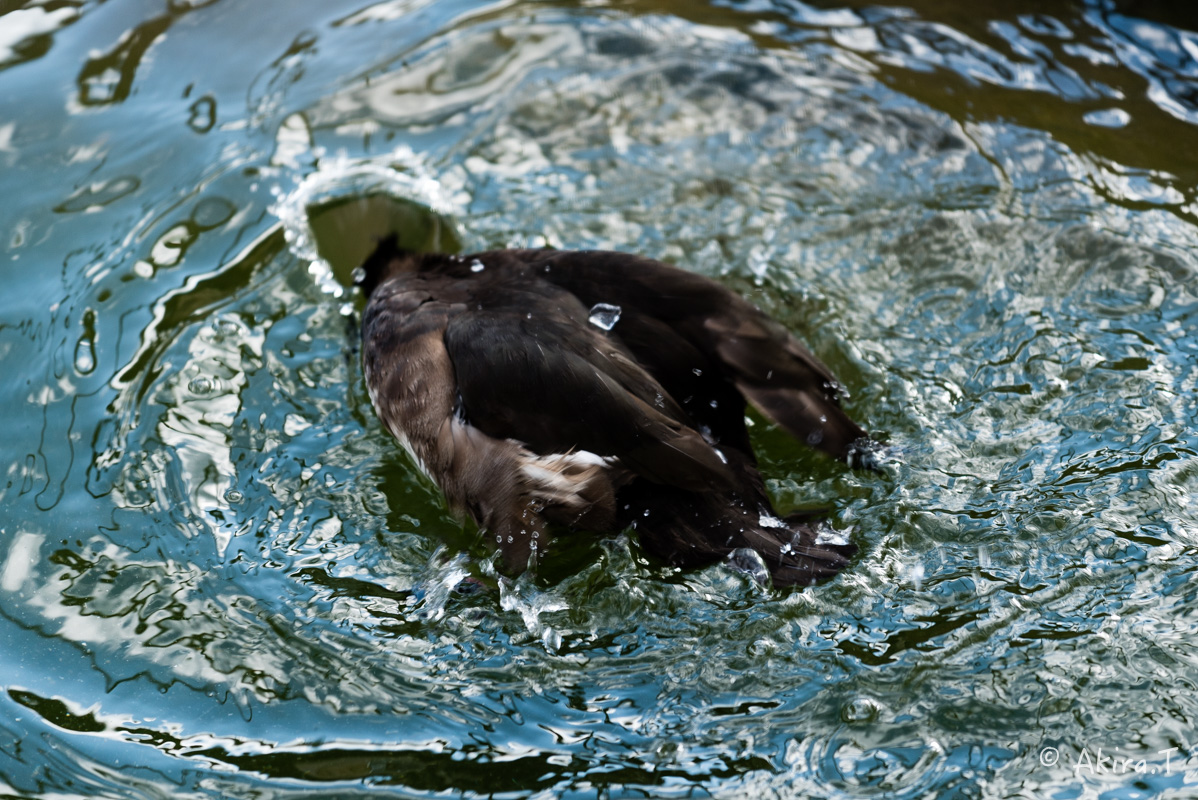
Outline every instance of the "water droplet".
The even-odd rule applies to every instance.
[[[648,517],[650,513],[650,509],[645,509],[642,514],[642,516],[647,517]]]
[[[1097,110],[1086,113],[1083,117],[1084,122],[1093,126],[1109,128],[1123,128],[1131,122],[1131,116],[1125,110],[1118,108]]]
[[[728,555],[729,564],[735,570],[749,575],[757,583],[764,586],[769,584],[769,572],[761,555],[756,551],[747,547],[734,549]]]
[[[215,323],[214,328],[217,333],[223,336],[231,336],[240,332],[240,327],[237,322],[227,319],[221,319]]]
[[[714,399],[710,401],[710,407],[714,409],[718,408],[718,401]]]
[[[224,493],[224,498],[229,504],[239,503],[244,499],[244,495],[238,489],[230,489]]]
[[[877,717],[880,709],[877,703],[871,699],[858,697],[851,700],[842,708],[841,719],[847,723],[865,723],[874,721]]]
[[[206,133],[212,129],[216,120],[216,101],[209,94],[192,103],[189,109],[190,115],[187,124],[198,133]]]
[[[211,378],[204,376],[199,376],[192,379],[188,384],[188,389],[191,394],[198,396],[205,396],[211,394],[216,387],[214,382]]]
[[[713,448],[717,456],[718,456],[722,463],[727,464],[728,460],[721,450],[717,448]]]
[[[533,315],[532,314],[531,312],[530,312],[526,314],[526,318],[530,320],[531,320]]]
[[[352,272],[352,280],[355,285],[360,285],[364,280],[366,276],[366,270],[361,266],[357,266]]]
[[[502,536],[498,534],[495,538],[496,542],[502,544]]]
[[[622,312],[622,307],[605,303],[596,303],[590,310],[588,319],[590,323],[606,331],[610,331],[616,324],[619,320]]]
[[[766,378],[767,380],[771,380],[773,375],[773,371],[772,369],[767,372]]]
[[[470,265],[470,270],[475,273],[481,272],[485,269],[485,265],[478,259],[473,259]]]
[[[200,201],[194,208],[191,215],[192,222],[202,231],[213,229],[223,224],[233,217],[237,208],[228,200],[221,197],[211,197]]]
[[[510,535],[506,538],[508,543],[513,543],[514,541],[514,537]]]
[[[696,367],[692,369],[693,374],[696,376],[701,376],[702,374],[702,369]]]
[[[654,403],[656,407],[660,408],[664,408],[664,396],[660,393],[656,393]]]
[[[86,375],[91,373],[95,369],[96,363],[93,341],[86,332],[80,338],[77,343],[75,353],[75,369],[81,374]]]

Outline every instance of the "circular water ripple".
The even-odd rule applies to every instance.
[[[235,94],[213,84],[171,93],[185,166],[116,152],[98,176],[30,192],[58,216],[104,220],[50,282],[17,276],[54,301],[49,323],[19,291],[32,323],[0,328],[13,407],[33,407],[9,468],[0,568],[7,679],[0,738],[0,777],[13,792],[127,796],[131,790],[213,797],[288,792],[579,796],[610,793],[912,797],[1062,791],[1162,794],[1186,784],[1195,707],[1194,600],[1195,234],[1172,176],[1153,166],[1128,167],[992,115],[952,114],[887,84],[885,68],[946,70],[1006,90],[1110,107],[1113,95],[1082,71],[1033,47],[1070,28],[1043,14],[994,30],[1026,50],[1017,58],[953,27],[892,10],[857,12],[792,5],[784,16],[715,6],[703,20],[649,12],[386,2],[270,27],[276,48],[221,69],[245,74]],[[474,558],[474,532],[456,522],[378,424],[362,389],[345,302],[307,240],[302,210],[349,185],[444,207],[470,247],[530,245],[635,249],[726,280],[807,340],[847,384],[849,409],[902,453],[883,475],[853,473],[806,452],[756,419],[763,468],[781,505],[830,508],[863,552],[835,583],[791,593],[766,592],[729,570],[681,573],[652,566],[626,537],[580,544],[538,578],[502,583]],[[83,70],[88,98],[109,98],[110,114],[159,120],[130,88],[167,96],[148,50],[187,12],[207,37],[228,32],[196,2],[145,23]],[[1097,775],[1072,768],[1099,747],[1141,760],[1156,774]],[[55,224],[35,216],[13,241],[47,248]],[[89,129],[79,163],[111,146]],[[499,588],[471,594],[456,589],[466,574]]]

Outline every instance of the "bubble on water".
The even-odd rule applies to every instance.
[[[620,306],[604,303],[596,303],[590,310],[588,319],[590,323],[606,331],[612,330],[619,320],[623,310]]]
[[[1131,120],[1131,115],[1123,109],[1116,108],[1091,111],[1083,115],[1083,121],[1087,124],[1098,127],[1115,128],[1121,128],[1127,126]]]
[[[852,699],[844,705],[841,711],[841,719],[846,723],[864,723],[874,721],[878,716],[880,708],[876,701],[868,698],[857,697]]]
[[[231,504],[240,503],[244,498],[243,493],[236,489],[230,489],[224,493],[224,497],[225,501]]]
[[[734,570],[748,575],[757,583],[761,585],[768,585],[770,579],[768,570],[761,555],[755,549],[747,548],[737,548],[729,553],[727,559],[730,567]]]
[[[96,363],[94,344],[93,340],[85,334],[77,341],[74,360],[75,368],[80,374],[86,375],[91,373],[95,369]]]
[[[188,384],[188,391],[192,394],[198,396],[206,396],[212,394],[216,388],[216,381],[209,377],[205,376],[199,376],[192,379]]]

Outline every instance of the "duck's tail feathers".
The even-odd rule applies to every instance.
[[[848,565],[857,549],[845,531],[838,531],[821,517],[821,512],[800,512],[779,520],[766,507],[760,514],[750,513],[748,508],[716,509],[716,501],[706,505],[701,498],[713,495],[690,495],[688,505],[653,503],[652,513],[637,514],[631,521],[645,549],[667,563],[687,568],[697,568],[726,560],[732,568],[750,574],[761,584],[771,583],[777,588],[811,585],[831,578]]]

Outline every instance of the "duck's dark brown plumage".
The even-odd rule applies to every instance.
[[[501,552],[507,569],[521,572],[547,544],[551,529],[611,532],[634,526],[646,551],[683,568],[708,565],[746,547],[760,554],[776,585],[806,584],[831,576],[846,564],[854,549],[800,519],[776,520],[756,465],[744,420],[746,401],[805,443],[846,461],[870,449],[867,434],[839,408],[837,382],[826,367],[781,326],[719,283],[659,262],[623,253],[507,249],[460,256],[400,252],[393,237],[383,241],[360,271],[359,284],[368,298],[362,326],[364,372],[372,401],[382,421],[445,493],[451,508],[469,514]]]

